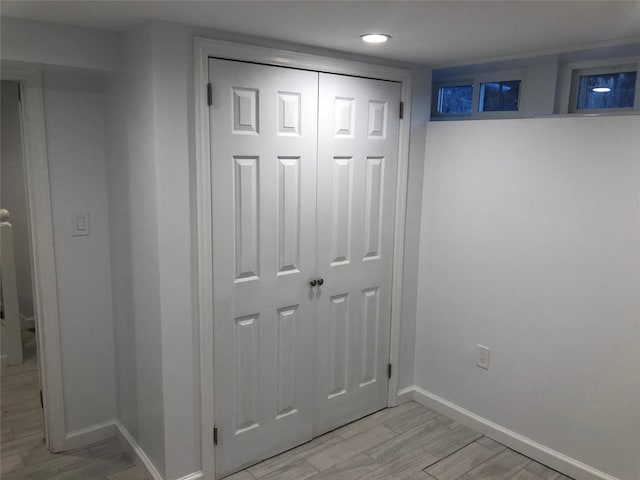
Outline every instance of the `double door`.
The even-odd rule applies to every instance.
[[[218,438],[216,450],[216,474],[221,477],[299,444],[332,429],[385,407],[388,387],[387,367],[389,343],[395,192],[399,121],[400,87],[399,83],[224,60],[210,59],[209,68],[213,104],[210,108],[213,230],[214,378],[214,404]]]

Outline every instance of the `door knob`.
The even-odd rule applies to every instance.
[[[315,280],[311,280],[310,282],[310,286],[313,287],[317,285],[315,284],[319,283]]]
[[[317,285],[319,286],[323,285],[324,281],[321,277],[320,279],[317,280]]]

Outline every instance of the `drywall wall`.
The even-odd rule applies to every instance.
[[[192,37],[190,28],[173,24],[153,24],[151,28],[153,47],[152,55],[153,69],[153,97],[155,117],[155,138],[159,250],[160,306],[162,314],[162,350],[164,413],[165,430],[172,433],[165,438],[166,478],[175,479],[201,469],[200,454],[199,353],[199,333],[194,303],[197,298],[196,270],[194,245],[196,228],[195,213],[192,202],[196,192],[192,190],[192,151],[194,142],[193,75]]]
[[[22,149],[22,142],[20,120],[18,82],[3,81],[1,90],[2,96],[1,140],[0,190],[1,194],[0,203],[1,207],[10,211],[11,215],[10,221],[13,227],[15,259],[19,309],[22,318],[32,319],[34,314],[30,243]]]
[[[430,112],[431,90],[431,70],[424,68],[413,68],[412,73],[412,91],[408,177],[407,194],[407,206],[405,230],[405,246],[402,309],[400,340],[399,390],[414,385],[415,323],[418,289],[418,263],[420,244],[420,230],[423,174],[425,153],[426,130]]]
[[[119,33],[70,26],[52,23],[0,17],[0,55],[3,61],[15,61],[50,66],[76,68],[85,68],[97,71],[117,71],[120,67],[121,46]]]
[[[60,70],[55,72],[46,72],[44,78],[44,104],[52,206],[62,359],[63,384],[67,433],[86,428],[115,418],[114,347],[113,343],[110,254],[109,249],[109,223],[107,203],[107,194],[104,85],[98,76]],[[74,214],[89,213],[90,236],[72,236]]]
[[[416,385],[476,414],[597,469],[624,480],[637,480],[640,442],[640,351],[637,346],[640,335],[640,115],[456,122],[433,122],[428,125],[422,220],[415,373]],[[475,367],[476,344],[491,347],[489,371]]]
[[[155,117],[151,30],[149,26],[142,26],[124,35],[123,71],[108,80],[108,137],[109,159],[108,165],[113,305],[113,327],[115,342],[115,356],[118,418],[163,476],[165,471],[165,426],[163,393],[161,324],[162,318],[159,261],[159,223],[158,195],[175,196],[173,189],[159,193],[157,175]]]

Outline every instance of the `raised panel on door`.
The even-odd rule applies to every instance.
[[[319,78],[318,201],[317,215],[318,273],[324,282],[317,292],[317,307],[316,416],[314,420],[314,433],[319,434],[385,407],[388,387],[387,369],[389,348],[394,218],[399,123],[400,83],[321,73]]]
[[[316,217],[317,73],[216,59],[210,59],[209,70],[214,102],[210,110],[211,137],[213,233],[214,363],[215,413],[219,442],[216,448],[216,473],[221,477],[311,439],[313,415],[313,365],[314,307],[308,282],[316,274]]]

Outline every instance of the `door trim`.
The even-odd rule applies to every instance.
[[[201,432],[201,455],[203,479],[215,480],[215,455],[213,442],[214,408],[213,345],[213,265],[212,251],[213,231],[209,121],[209,112],[207,102],[208,62],[210,57],[244,61],[323,72],[395,81],[401,83],[401,100],[404,104],[404,119],[400,121],[394,226],[390,342],[390,363],[399,366],[399,353],[405,230],[407,199],[411,94],[411,71],[403,69],[344,60],[323,56],[196,37],[194,41],[194,90],[196,177],[198,300],[198,314],[200,345]],[[399,376],[398,368],[394,368],[389,383],[387,404],[394,407],[397,403]]]
[[[42,72],[37,68],[27,67],[9,62],[2,62],[2,79],[19,82],[21,97],[20,116],[28,216],[32,257],[34,293],[34,308],[37,330],[38,365],[43,399],[44,431],[47,448],[52,452],[64,451],[67,446],[62,375],[60,332],[58,313],[57,287],[48,162],[46,144],[42,78]]]

